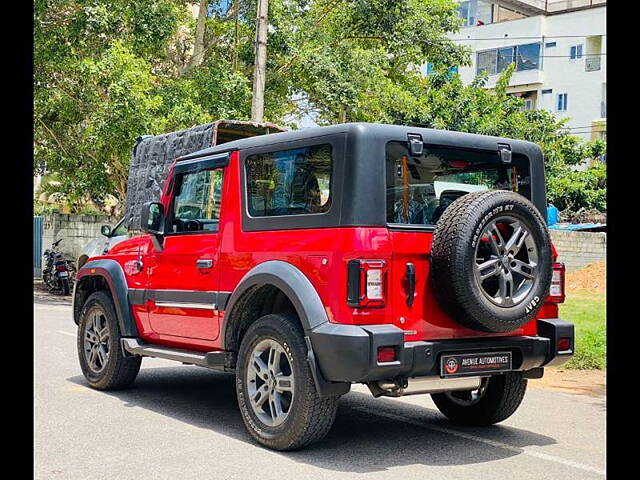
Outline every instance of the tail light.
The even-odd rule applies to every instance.
[[[63,271],[67,271],[67,266],[63,264],[61,265],[57,265],[56,267],[56,271],[63,272]]]
[[[553,267],[551,284],[548,298],[547,300],[552,303],[563,303],[565,299],[565,265],[562,263],[555,263]]]
[[[352,307],[380,307],[385,305],[386,287],[386,262],[383,260],[359,260],[357,259],[348,261],[347,284],[347,304]]]

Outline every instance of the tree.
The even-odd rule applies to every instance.
[[[99,203],[108,195],[115,195],[122,204],[126,196],[126,184],[132,147],[137,137],[144,134],[156,134],[208,122],[221,117],[247,118],[250,104],[249,79],[241,73],[230,73],[228,68],[205,61],[206,57],[192,62],[188,56],[175,55],[179,51],[187,51],[193,42],[193,21],[186,7],[189,2],[178,0],[37,0],[35,5],[34,102],[34,150],[37,172],[55,172],[61,184],[58,188],[76,210],[89,200]],[[185,68],[190,62],[195,66],[191,70]],[[196,37],[205,33],[201,27]]]
[[[35,170],[54,173],[60,182],[59,188],[76,209],[89,199],[99,204],[107,195],[116,195],[124,203],[131,148],[139,135],[164,133],[223,118],[249,120],[252,110],[252,80],[258,80],[255,52],[257,0],[228,1],[151,0],[35,0],[34,101]],[[311,111],[319,124],[354,121],[406,124],[525,139],[541,145],[545,155],[549,199],[560,208],[578,208],[588,205],[605,210],[605,169],[601,166],[576,173],[576,164],[604,153],[604,143],[583,143],[563,129],[563,122],[547,111],[522,111],[522,101],[505,93],[513,67],[504,72],[494,90],[485,89],[486,77],[481,76],[465,87],[451,68],[470,64],[470,52],[446,37],[460,27],[456,4],[450,0],[271,0],[261,16],[270,21],[263,31],[270,49],[264,65],[264,119],[295,127],[295,116]],[[429,61],[435,70],[425,78],[419,67]],[[197,20],[188,10],[199,3]]]

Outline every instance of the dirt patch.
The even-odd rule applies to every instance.
[[[545,368],[543,379],[538,379],[530,380],[528,386],[535,389],[547,389],[561,391],[568,393],[579,394],[603,398],[606,394],[606,370],[575,370],[555,368]]]
[[[597,262],[588,265],[578,270],[566,273],[565,285],[567,292],[583,291],[587,291],[599,293],[604,293],[606,290],[606,262]]]

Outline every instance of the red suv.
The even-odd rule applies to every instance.
[[[246,428],[259,443],[278,450],[294,450],[324,437],[333,423],[339,397],[348,392],[352,383],[365,383],[375,397],[430,393],[440,411],[454,422],[484,426],[505,420],[518,408],[530,378],[541,378],[545,366],[561,364],[573,356],[574,326],[558,318],[558,304],[564,300],[564,266],[558,263],[542,214],[546,209],[543,157],[538,145],[523,141],[422,128],[355,123],[259,136],[226,143],[175,159],[168,174],[160,201],[143,204],[140,215],[143,233],[118,244],[105,255],[90,259],[77,274],[73,311],[78,330],[79,362],[89,385],[100,390],[123,388],[134,382],[143,356],[158,357],[235,374],[238,402]]]

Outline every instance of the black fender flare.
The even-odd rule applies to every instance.
[[[250,288],[265,285],[272,285],[280,289],[291,301],[301,322],[306,336],[313,329],[324,323],[328,322],[328,317],[323,304],[315,288],[306,276],[296,267],[289,263],[278,260],[271,260],[259,264],[246,273],[234,290],[225,307],[225,319],[221,327],[221,338],[224,343],[223,348],[227,348],[230,332],[226,331],[229,324],[227,315],[231,315],[237,303]]]
[[[237,303],[249,289],[265,285],[271,285],[280,289],[291,301],[302,325],[308,350],[307,360],[310,366],[316,388],[321,397],[346,394],[350,388],[350,384],[346,382],[330,382],[324,379],[321,368],[316,359],[311,340],[312,330],[329,322],[327,313],[321,300],[315,288],[308,278],[294,265],[280,260],[270,260],[257,265],[244,275],[233,292],[225,308],[225,318],[222,324],[220,333],[224,349],[228,351],[229,345],[232,341],[233,330],[227,331],[231,315]]]
[[[124,272],[117,261],[110,259],[101,259],[87,261],[77,273],[73,296],[73,304],[72,311],[76,313],[76,305],[78,294],[81,288],[82,283],[92,277],[99,276],[104,278],[110,290],[118,320],[122,337],[138,337],[139,333],[132,312],[128,296],[129,291]]]

